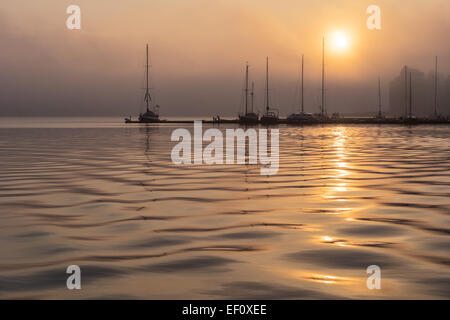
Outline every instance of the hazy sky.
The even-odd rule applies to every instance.
[[[142,107],[144,79],[145,43],[150,45],[152,91],[155,102],[161,105],[161,116],[233,116],[238,112],[242,95],[245,61],[250,63],[250,79],[255,81],[257,107],[262,110],[266,55],[270,60],[271,102],[285,115],[294,110],[298,93],[299,70],[301,53],[305,55],[305,99],[307,112],[317,112],[320,101],[321,37],[326,36],[327,103],[329,111],[349,112],[375,110],[377,103],[377,76],[382,75],[384,103],[387,109],[388,82],[398,73],[404,64],[428,72],[434,68],[434,56],[439,55],[440,73],[450,74],[450,0],[306,0],[133,0],[121,1],[99,0],[39,0],[2,0],[0,4],[0,115],[95,115],[99,116],[122,115],[136,115]],[[366,26],[366,8],[373,3],[381,7],[382,31],[369,31]],[[66,25],[66,8],[72,4],[81,6],[81,30],[67,30]],[[349,47],[342,53],[333,49],[331,35],[338,30],[344,32],[349,38]]]

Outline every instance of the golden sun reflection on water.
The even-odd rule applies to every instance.
[[[341,127],[337,127],[332,133],[333,139],[331,142],[331,148],[332,152],[329,154],[333,157],[327,161],[332,165],[331,171],[330,169],[331,175],[327,178],[332,179],[337,182],[333,187],[325,189],[322,198],[329,200],[333,200],[337,202],[343,202],[348,201],[342,197],[342,193],[349,191],[348,183],[344,179],[350,175],[350,172],[348,171],[349,167],[347,160],[346,149],[346,143],[347,139],[346,132],[345,128]]]
[[[317,282],[327,284],[333,284],[339,282],[348,281],[349,279],[347,278],[329,275],[315,274],[311,274],[310,279]]]
[[[342,247],[347,245],[346,242],[348,241],[341,239],[335,239],[329,236],[324,236],[320,238],[321,242],[321,243],[330,244],[334,244],[338,246],[342,246]]]
[[[343,192],[348,191],[347,187],[345,186],[348,184],[344,183],[338,183],[338,186],[334,188],[336,189],[335,190],[338,192]]]
[[[354,284],[359,281],[358,279],[328,274],[324,274],[308,270],[303,271],[299,270],[288,270],[284,272],[291,278],[301,280],[305,280],[317,283],[326,284],[330,284],[349,285]]]

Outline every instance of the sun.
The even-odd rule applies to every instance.
[[[346,51],[349,47],[350,43],[349,42],[349,38],[347,34],[345,32],[341,31],[335,31],[332,36],[332,44],[334,49],[341,52]]]

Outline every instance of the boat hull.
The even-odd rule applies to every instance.
[[[259,122],[259,121],[258,117],[241,116],[239,118],[239,122],[242,124],[258,124]]]
[[[129,118],[125,118],[124,121],[126,123],[158,123],[162,121],[158,118],[140,118],[137,120],[132,120],[131,117]]]
[[[156,123],[160,122],[160,119],[158,118],[141,118],[140,120],[139,118],[139,123]]]
[[[261,123],[264,124],[277,124],[279,119],[275,117],[266,116],[262,116],[264,117],[261,117]]]

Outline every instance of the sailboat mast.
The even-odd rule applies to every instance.
[[[435,62],[435,111],[434,109],[435,116],[437,116],[437,112],[438,96],[438,58],[436,55]]]
[[[381,89],[381,81],[379,76],[378,79],[378,97],[379,110],[378,114],[381,119],[381,117]]]
[[[147,112],[149,112],[149,101],[151,98],[150,99],[149,86],[149,72],[148,55],[148,43],[146,46],[146,91],[145,95],[146,107]]]
[[[302,53],[302,65],[301,76],[302,80],[301,85],[301,112],[304,113],[304,56]]]
[[[267,116],[269,112],[269,88],[268,67],[268,57],[266,57],[266,112]]]
[[[404,113],[406,119],[407,114],[407,103],[408,105],[407,100],[408,95],[407,84],[407,67],[405,64],[405,70],[404,74],[405,76],[404,78],[405,82],[404,80],[405,90],[405,97],[404,95],[405,101],[404,101],[405,103],[405,112],[404,110],[405,114]]]
[[[252,82],[251,97],[251,111],[253,114],[254,99],[254,82]]]
[[[324,116],[325,106],[325,96],[324,92],[325,88],[324,89],[325,83],[325,73],[324,69],[325,55],[325,41],[323,36],[322,51],[322,95],[321,100],[322,98],[321,113],[322,120]]]
[[[246,81],[245,88],[245,115],[247,115],[248,111],[247,109],[248,105],[248,62],[246,65],[246,79],[245,83]]]
[[[410,71],[409,76],[409,84],[410,86],[409,90],[410,88],[409,97],[410,101],[409,108],[409,118],[412,118],[412,74]]]

